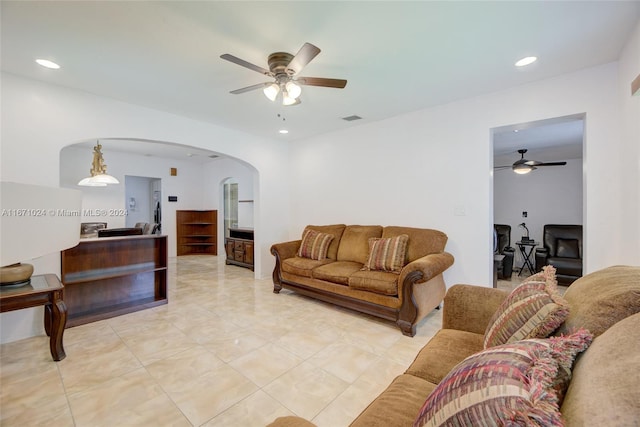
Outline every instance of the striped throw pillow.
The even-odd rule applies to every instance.
[[[390,238],[370,238],[368,242],[369,244],[369,252],[368,259],[361,270],[376,270],[390,272],[399,273],[405,265],[406,249],[409,238],[407,234],[403,234]]]
[[[318,260],[326,259],[329,246],[335,235],[320,232],[310,229],[306,229],[303,234],[301,245],[298,251],[298,256]]]
[[[556,276],[549,273],[545,281],[526,281],[515,289],[511,293],[502,303],[490,321],[485,332],[484,343],[484,349],[494,346],[531,338],[546,338],[564,322],[569,314],[569,307],[567,302],[558,294]]]
[[[531,339],[490,348],[470,356],[457,365],[438,385],[427,398],[413,427],[503,426],[538,426],[543,427],[564,425],[559,408],[558,389],[563,394],[568,386],[571,369],[576,356],[587,348],[593,339],[593,335],[583,328],[572,335],[542,339]]]

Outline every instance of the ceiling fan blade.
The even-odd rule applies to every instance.
[[[537,164],[536,166],[562,166],[567,164],[566,160],[561,162],[546,162]]]
[[[322,78],[312,77],[301,77],[295,80],[295,81],[303,85],[316,86],[328,87],[335,88],[343,88],[347,85],[347,80],[339,79]]]
[[[261,83],[253,85],[239,89],[234,90],[229,93],[233,94],[240,94],[251,91],[264,88],[266,86],[270,84],[270,83],[266,82],[268,83]]]
[[[294,75],[298,73],[314,58],[319,54],[321,50],[317,47],[309,43],[305,43],[294,57],[287,66],[286,70],[289,75]]]
[[[265,75],[273,77],[274,75],[270,71],[258,66],[241,59],[229,54],[224,54],[219,57],[236,64]]]

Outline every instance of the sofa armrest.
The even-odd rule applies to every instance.
[[[413,283],[423,283],[433,278],[442,273],[453,264],[454,258],[449,252],[442,252],[440,253],[430,254],[413,261],[404,266],[400,274],[399,281],[398,280],[399,286],[406,282],[406,278],[413,274],[417,277],[413,280],[410,281]],[[399,294],[402,294],[402,289],[398,289]]]
[[[286,242],[273,244],[270,250],[273,255],[278,259],[282,260],[294,257],[297,253],[301,244],[301,240],[297,240]]]
[[[400,299],[400,309],[398,315],[397,323],[404,335],[414,336],[416,332],[416,325],[419,320],[441,303],[446,289],[442,274],[454,261],[454,257],[446,252],[442,252],[424,256],[409,263],[402,270],[398,279],[398,295]]]
[[[510,293],[503,290],[478,286],[458,284],[451,287],[447,292],[444,299],[443,316],[443,329],[453,329],[476,333],[484,335],[487,326],[491,318],[502,302]]]
[[[282,261],[295,256],[301,244],[301,240],[296,240],[287,242],[272,244],[270,251],[276,260],[272,276],[274,287],[274,293],[279,293],[282,288],[281,283],[281,269]]]

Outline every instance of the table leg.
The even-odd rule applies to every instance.
[[[63,346],[63,336],[67,318],[67,308],[62,299],[60,299],[58,295],[55,295],[51,304],[45,306],[44,326],[47,334],[50,338],[50,350],[54,361],[58,361],[63,360],[66,356]]]

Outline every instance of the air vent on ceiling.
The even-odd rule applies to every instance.
[[[353,121],[362,119],[363,118],[357,115],[350,115],[352,116],[343,117],[342,120],[349,121]]]

